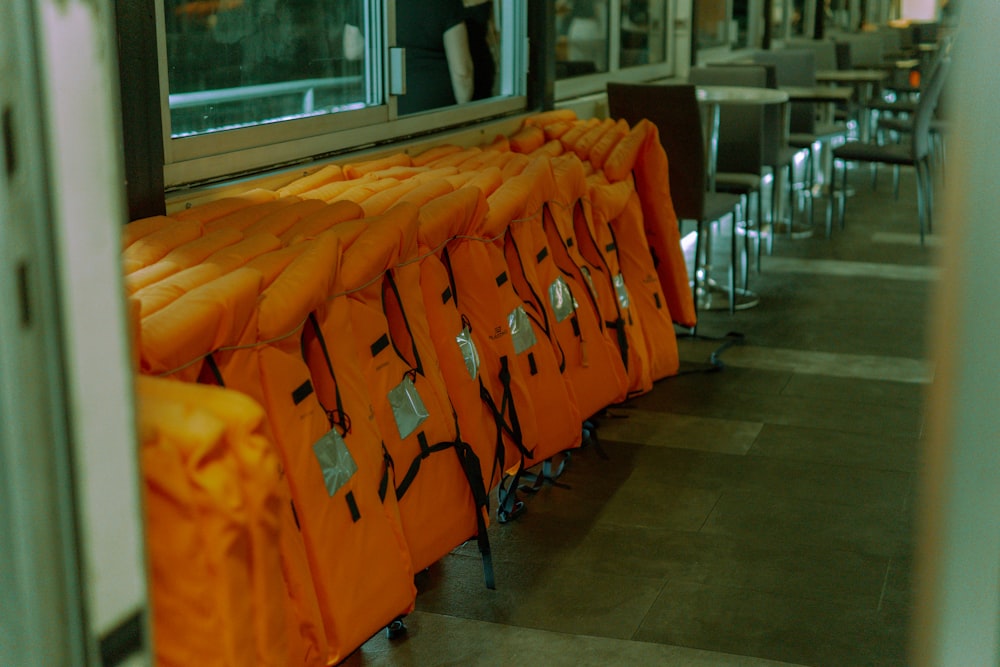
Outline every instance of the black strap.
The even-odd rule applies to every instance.
[[[378,493],[380,501],[384,502],[387,493],[389,482],[389,477],[390,469],[394,474],[394,463],[383,440],[382,440],[381,445],[383,456],[383,467],[382,476],[379,484]]]
[[[382,334],[375,342],[371,344],[370,348],[372,356],[375,357],[384,350],[389,347],[390,342],[387,334]]]
[[[458,439],[429,445],[425,432],[419,431],[417,437],[421,452],[414,459],[402,481],[396,488],[397,500],[402,499],[406,492],[417,476],[422,461],[437,452],[453,449],[458,457],[473,496],[477,518],[477,539],[483,562],[485,580],[487,588],[495,590],[495,577],[489,540],[486,528],[486,516],[488,512],[488,498],[483,481],[479,460],[470,445]]]
[[[142,611],[136,611],[99,638],[99,649],[101,660],[101,664],[107,667],[113,667],[124,662],[133,655],[141,652],[144,647],[144,624]]]
[[[398,306],[400,316],[409,336],[411,345],[411,351],[413,356],[412,365],[415,370],[422,375],[424,374],[421,358],[417,346],[416,340],[414,336],[394,277],[391,271],[385,273],[385,282],[391,290]],[[383,298],[383,311],[388,319],[389,315],[385,310],[384,296]],[[398,354],[402,359],[406,359],[396,347]],[[396,341],[392,339],[392,342],[395,349],[396,345]]]
[[[292,397],[293,403],[297,406],[309,396],[313,393],[313,387],[310,380],[307,379],[292,392]]]
[[[205,362],[213,377],[218,386],[222,387],[226,387],[223,377],[216,361],[215,360],[212,352],[205,357]]]
[[[625,328],[625,322],[620,316],[616,321],[605,322],[606,327],[616,330],[616,338],[626,371],[629,367],[628,351],[629,345],[627,335]]]
[[[343,406],[342,398],[327,345],[317,318],[314,312],[310,312],[308,319],[322,351],[327,369],[334,386],[335,401],[336,405],[335,412],[323,407],[332,428],[340,426],[342,437],[346,436],[351,430],[350,418],[346,413]]]
[[[483,564],[485,586],[491,590],[495,590],[495,576],[489,539],[486,522],[489,497],[484,486],[479,459],[470,445],[460,440],[456,440],[454,448],[464,471],[474,498],[477,522],[477,541]]]
[[[549,253],[548,247],[544,247],[536,254],[536,259],[537,263],[541,263],[545,259],[548,257]]]
[[[345,496],[345,500],[347,504],[352,517],[352,521],[356,523],[360,520],[361,516],[353,491],[349,491]]]

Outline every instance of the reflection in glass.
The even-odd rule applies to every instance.
[[[469,101],[472,97],[474,85],[473,63],[465,21],[465,9],[462,0],[397,0],[395,4],[396,16],[396,45],[405,48],[406,72],[406,93],[398,98],[399,114],[408,114],[452,105]]]
[[[607,3],[601,0],[556,0],[557,45],[556,58],[557,78],[566,78],[599,72],[608,72],[609,33]]]
[[[727,12],[727,0],[696,0],[695,8],[696,16],[696,41],[698,49],[729,45],[729,22]],[[739,4],[740,0],[733,4]]]
[[[364,107],[379,102],[374,89],[369,91],[364,74],[370,46],[363,0],[213,0],[164,0],[164,6],[171,136],[180,137]]]
[[[666,46],[666,0],[622,0],[621,11],[621,38],[620,67],[628,67],[665,62],[667,57]]]

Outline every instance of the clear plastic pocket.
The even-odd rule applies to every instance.
[[[408,376],[403,379],[401,383],[388,392],[388,397],[401,438],[405,439],[417,429],[429,415],[425,406],[412,380]]]
[[[462,354],[467,369],[472,379],[477,378],[480,365],[480,358],[476,347],[471,335],[471,331],[467,325],[457,337],[456,335],[456,341]]]
[[[623,275],[619,273],[614,277],[613,282],[617,297],[620,305],[622,309],[629,309],[630,301],[628,292]]]
[[[549,287],[549,297],[551,306],[557,322],[562,322],[574,312],[576,305],[574,298],[568,285],[561,276],[555,279]]]
[[[523,306],[519,306],[508,315],[508,324],[511,334],[515,352],[519,354],[527,350],[537,342],[530,320]]]
[[[357,466],[344,440],[336,429],[332,429],[313,444],[313,450],[320,467],[328,494],[332,497],[346,484],[357,470]]]

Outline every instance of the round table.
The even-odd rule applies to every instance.
[[[718,85],[697,85],[696,96],[699,103],[707,107],[707,171],[709,189],[715,191],[720,123],[720,104],[768,105],[784,104],[783,123],[787,131],[788,116],[787,111],[788,94],[780,90],[768,88]],[[704,276],[696,276],[695,280],[701,279],[697,291],[700,309],[712,310],[728,308],[728,300],[732,299],[736,310],[751,308],[759,304],[759,296],[750,290],[737,288],[735,295],[731,295],[710,277],[711,244],[709,235],[704,244],[707,258],[703,265]]]

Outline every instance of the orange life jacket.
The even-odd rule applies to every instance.
[[[198,205],[172,213],[170,217],[180,221],[194,221],[202,225],[247,207],[277,199],[277,193],[261,188],[256,188],[239,195],[212,200],[204,204]]]
[[[328,183],[344,180],[343,169],[338,165],[326,165],[311,173],[300,177],[275,191],[279,196],[284,197],[298,195],[302,193],[322,186]]]
[[[260,407],[239,393],[192,384],[139,376],[136,385],[143,475],[145,482],[146,529],[150,563],[152,615],[157,663],[166,665],[247,663],[277,667],[286,665],[289,657],[285,610],[286,596],[279,551],[281,494],[278,461],[271,442],[260,432],[264,414]]]
[[[201,225],[193,221],[180,222],[176,221],[157,230],[143,235],[125,248],[122,256],[123,270],[126,275],[150,265],[161,259],[174,249],[200,237],[202,233]]]
[[[570,395],[584,418],[596,414],[609,404],[623,399],[627,389],[627,377],[620,358],[615,359],[614,350],[605,345],[606,340],[594,304],[588,297],[586,284],[578,281],[576,272],[564,272],[557,263],[545,226],[554,226],[551,208],[558,194],[549,159],[538,159],[521,175],[505,184],[511,195],[523,202],[523,212],[510,223],[505,241],[505,254],[515,288],[526,303],[531,305],[540,322],[540,326],[561,354],[561,371]],[[555,234],[561,253],[565,255],[561,239]]]
[[[257,334],[257,296],[261,291],[263,275],[253,268],[241,268],[189,292],[142,321],[141,342],[141,366],[145,372],[170,375],[174,378],[191,381],[201,378],[213,383],[236,388],[260,404],[265,402],[256,348]],[[302,538],[290,499],[286,475],[279,480],[279,492],[290,501],[282,504],[279,517],[281,565],[286,587],[286,608],[289,664],[326,665],[329,650]],[[267,438],[275,442],[273,425],[268,421],[261,425]]]
[[[241,231],[270,214],[300,201],[299,197],[288,196],[244,208],[207,223],[203,224],[203,230],[206,234],[215,230],[225,228],[231,228]]]
[[[526,466],[531,466],[565,450],[579,446],[582,440],[582,416],[562,373],[564,362],[561,350],[558,355],[545,318],[544,305],[537,296],[529,301],[521,296],[531,291],[523,282],[519,291],[515,282],[520,272],[508,265],[507,257],[516,256],[508,231],[512,223],[524,215],[525,195],[530,193],[532,178],[528,175],[523,178],[508,180],[488,199],[489,212],[480,224],[478,235],[498,239],[512,251],[505,253],[499,243],[485,246],[498,287],[501,307],[508,313],[508,327],[515,344],[515,360],[532,396],[537,418],[538,445],[533,449],[533,457],[526,461]]]
[[[332,291],[340,254],[337,235],[325,233],[303,251],[259,297],[258,354],[265,408],[273,428],[291,492],[308,559],[329,648],[328,662],[339,663],[384,625],[412,609],[415,592],[408,554],[394,516],[395,508],[386,509],[380,496],[384,461],[379,437],[363,440],[349,436],[346,414],[334,414],[336,403],[326,406],[318,400],[303,350],[303,326],[312,325],[311,334],[321,341],[313,314]]]
[[[396,469],[400,513],[414,569],[420,570],[434,563],[456,546],[477,533],[482,518],[461,461],[456,454],[459,441],[452,406],[431,372],[434,360],[432,351],[411,348],[393,339],[386,294],[392,294],[394,280],[389,270],[399,262],[399,241],[394,234],[386,234],[382,225],[375,225],[370,234],[364,233],[344,252],[341,274],[346,292],[355,348],[372,397],[375,416]],[[417,220],[417,207],[400,203],[385,215]]]
[[[122,242],[121,246],[123,250],[136,241],[177,222],[173,219],[166,216],[152,216],[146,218],[140,219],[127,223],[122,229]]]
[[[639,320],[647,346],[651,377],[654,381],[677,373],[679,365],[679,358],[675,331],[670,314],[647,242],[643,221],[642,207],[637,193],[633,191],[629,197],[625,207],[617,217],[609,222],[615,235],[617,252],[621,269],[631,300],[630,305],[640,313]]]
[[[659,132],[655,124],[643,119],[620,141],[604,163],[603,170],[609,181],[616,182],[633,177],[643,211],[645,232],[672,320],[684,326],[691,327],[696,324],[696,314],[686,266],[681,248],[678,221],[670,198],[667,156],[659,140]]]
[[[626,363],[629,379],[629,394],[635,395],[647,392],[652,388],[652,382],[648,346],[640,323],[641,313],[632,306],[627,284],[621,269],[617,251],[617,242],[610,222],[624,209],[631,191],[628,184],[611,185],[598,173],[588,178],[589,196],[575,220],[575,226],[581,251],[592,265],[600,266],[601,272],[591,275],[599,292],[604,294],[603,313],[618,312],[617,320],[606,318],[607,322],[615,321],[617,340]],[[609,297],[612,301],[610,307],[606,302]]]
[[[174,249],[161,259],[155,263],[128,274],[125,278],[126,291],[130,293],[170,276],[182,270],[196,265],[215,252],[242,240],[243,235],[235,229],[219,229],[189,242]]]
[[[505,263],[494,238],[483,236],[482,225],[488,209],[485,198],[476,188],[466,187],[455,193],[455,200],[464,205],[467,214],[453,217],[448,228],[443,225],[434,225],[429,217],[420,230],[422,245],[428,249],[444,247],[437,251],[446,269],[454,292],[452,296],[463,318],[468,320],[480,353],[481,366],[479,376],[486,392],[479,395],[488,403],[503,437],[503,459],[500,463],[503,472],[522,469],[525,460],[531,459],[539,442],[538,420],[535,413],[534,396],[517,360],[517,349],[527,345],[528,333],[520,328],[517,348],[511,334],[510,316],[523,305],[512,291],[505,266],[497,273],[493,267]],[[497,516],[504,522],[516,512],[516,481],[508,480],[508,485],[501,487]]]

